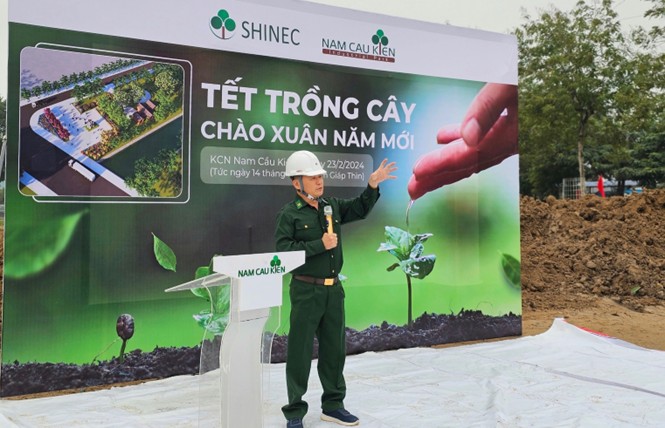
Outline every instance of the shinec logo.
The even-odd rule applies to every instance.
[[[236,22],[231,18],[229,13],[224,9],[220,9],[215,16],[211,17],[209,25],[212,32],[215,36],[223,40],[231,39],[235,33],[236,27]]]
[[[271,261],[270,264],[271,267],[277,267],[281,266],[281,261],[276,254]]]
[[[233,37],[239,31],[241,39],[249,39],[254,41],[300,46],[300,30],[297,28],[293,28],[266,23],[243,20],[238,22],[230,17],[229,12],[224,9],[220,9],[217,14],[211,17],[209,23],[210,29],[214,36],[222,40],[227,40]]]

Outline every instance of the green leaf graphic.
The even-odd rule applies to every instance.
[[[424,246],[420,241],[413,246],[409,255],[409,259],[414,259],[419,257],[423,255],[424,250]]]
[[[400,266],[403,271],[408,275],[414,278],[421,279],[425,278],[433,269],[436,260],[436,256],[431,255],[410,259],[400,262]]]
[[[212,266],[212,258],[210,264],[207,266],[201,266],[196,269],[194,279],[199,279],[210,275],[214,273]],[[204,299],[209,302],[211,299],[211,293],[208,288],[204,287],[194,288],[190,291],[195,295]]]
[[[424,242],[434,234],[428,233],[424,233],[426,234],[422,234],[412,235],[412,237],[413,243],[410,245],[413,245],[417,243],[421,243]]]
[[[228,324],[229,319],[228,315],[221,315],[211,314],[207,311],[203,311],[199,314],[193,315],[194,319],[196,320],[197,324],[213,334],[218,335],[222,334]]]
[[[191,290],[201,291],[206,293],[206,298],[212,302],[210,310],[204,310],[197,314],[193,315],[194,318],[201,327],[214,334],[219,335],[223,333],[229,321],[230,299],[230,286],[219,286],[207,289],[203,288]]]
[[[193,317],[199,325],[215,335],[221,335],[224,331],[229,321],[231,284],[226,284],[220,286],[195,288],[190,291],[198,297],[203,298],[209,304],[209,308],[193,315]],[[208,266],[202,266],[196,269],[195,275],[195,279],[203,278],[214,273],[213,268],[213,258]],[[279,260],[272,259],[276,264]]]
[[[521,290],[521,284],[520,280],[521,274],[521,265],[519,261],[509,254],[501,253],[501,262],[504,274],[510,286],[517,290]]]
[[[421,279],[427,276],[433,269],[437,257],[433,255],[422,256],[424,249],[423,243],[433,235],[430,233],[411,235],[408,232],[396,227],[385,226],[385,234],[386,242],[381,243],[377,251],[387,251],[394,256],[399,259],[399,263],[391,265],[387,270],[392,271],[398,266],[408,275],[415,278]]]
[[[153,233],[153,248],[156,259],[161,266],[165,269],[170,270],[176,272],[176,257],[174,253],[168,245],[166,244]]]
[[[197,268],[195,272],[195,278],[193,279],[198,279],[209,275],[213,273],[211,266],[202,266],[198,268]]]
[[[201,266],[196,269],[195,276],[195,280],[209,275],[213,273],[210,266]],[[206,301],[210,301],[210,296],[208,290],[204,287],[199,288],[195,288],[191,289],[191,292],[198,297],[205,299]]]
[[[6,230],[5,248],[12,248],[11,263],[6,263],[4,269],[5,277],[19,279],[38,274],[53,264],[58,257],[64,252],[73,235],[80,220],[87,211],[75,213],[58,218],[48,218],[29,226],[19,226]]]
[[[400,228],[389,226],[385,226],[385,233],[386,243],[382,243],[378,251],[387,251],[396,257],[401,261],[402,260],[408,259],[411,249],[411,245],[408,233]]]

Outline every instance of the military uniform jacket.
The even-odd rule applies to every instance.
[[[275,237],[277,251],[293,251],[304,250],[306,258],[305,264],[295,269],[291,274],[306,275],[318,278],[330,278],[335,277],[340,273],[343,263],[341,225],[350,222],[366,218],[380,196],[379,190],[368,186],[358,197],[351,199],[330,198],[320,198],[318,210],[305,202],[300,196],[296,195],[295,199],[284,206],[277,215],[277,223]],[[338,237],[338,246],[326,251],[321,238],[327,229],[327,222],[323,210],[326,205],[332,206],[333,212],[333,231]]]

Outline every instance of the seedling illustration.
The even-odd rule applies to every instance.
[[[127,341],[134,335],[135,327],[134,321],[133,317],[129,314],[123,314],[118,317],[116,324],[116,331],[118,335],[123,341],[121,347],[118,359],[120,363],[124,362],[124,357],[126,346]]]
[[[99,356],[103,354],[120,339],[123,341],[121,347],[118,357],[119,363],[123,363],[127,341],[134,335],[135,329],[135,324],[132,315],[128,314],[121,314],[116,321],[116,332],[119,337],[114,340],[102,351],[93,358],[93,364]]]
[[[390,226],[385,226],[385,236],[386,242],[381,243],[377,251],[387,251],[399,260],[387,268],[388,271],[392,271],[399,267],[405,273],[407,282],[408,294],[408,325],[411,326],[413,322],[412,311],[412,278],[422,279],[426,277],[433,269],[436,259],[436,255],[429,255],[423,256],[424,248],[423,242],[433,235],[429,233],[413,235],[399,228]]]

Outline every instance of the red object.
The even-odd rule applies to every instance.
[[[598,191],[600,196],[604,198],[605,197],[604,184],[604,180],[602,176],[603,175],[599,175],[597,185]]]

